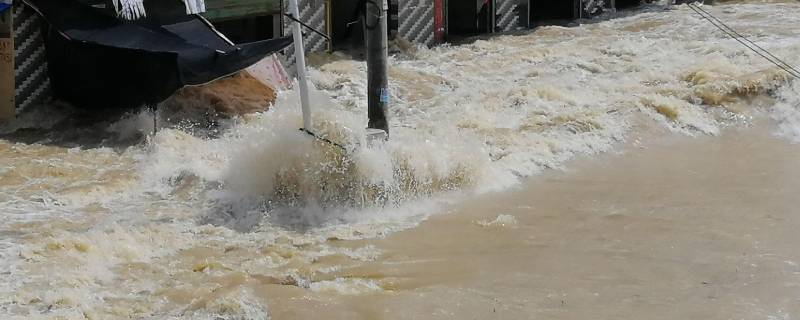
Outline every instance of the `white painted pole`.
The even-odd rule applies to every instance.
[[[294,50],[295,62],[300,90],[301,98],[301,104],[303,116],[303,125],[305,130],[311,130],[312,128],[308,85],[306,75],[306,71],[305,54],[300,22],[292,21],[293,28]],[[300,18],[299,9],[297,0],[289,0],[289,7],[290,15],[295,19],[299,20]]]

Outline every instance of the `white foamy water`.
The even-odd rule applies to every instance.
[[[384,289],[379,282],[367,278],[331,276],[337,270],[380,258],[381,252],[368,245],[346,248],[332,244],[337,240],[380,237],[416,225],[443,205],[476,192],[504,189],[547,168],[560,168],[570,158],[611,150],[642,124],[654,122],[682,135],[716,134],[726,126],[747,124],[752,117],[767,114],[780,124],[775,133],[800,141],[800,110],[797,85],[786,74],[710,26],[687,7],[646,6],[641,10],[574,28],[544,27],[524,34],[499,36],[465,45],[417,49],[391,58],[391,140],[382,146],[364,149],[365,101],[365,64],[342,57],[324,57],[312,72],[315,132],[348,147],[346,152],[298,132],[301,122],[296,91],[280,92],[276,105],[268,112],[225,121],[219,133],[200,135],[176,128],[164,128],[146,141],[134,144],[138,132],[152,130],[147,113],[83,129],[45,121],[53,112],[33,114],[3,131],[16,132],[0,142],[0,282],[0,315],[5,319],[65,318],[70,319],[150,318],[267,319],[269,305],[236,286],[242,283],[280,284],[312,291],[355,295]],[[798,3],[720,5],[706,8],[786,61],[800,61],[800,18]],[[516,224],[514,216],[500,215],[486,226]],[[18,130],[28,125],[54,128],[46,133]]]

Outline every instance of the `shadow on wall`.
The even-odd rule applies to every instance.
[[[214,22],[215,28],[226,36],[230,40],[235,43],[246,43],[275,38],[279,37],[281,32],[280,27],[280,17],[276,15],[267,15]]]
[[[355,0],[330,0],[330,13],[331,19],[330,23],[332,36],[333,50],[349,50],[363,47],[364,39],[362,22],[360,21],[362,9],[360,5],[363,1]]]
[[[576,6],[575,1],[553,0],[536,0],[531,2],[530,19],[533,24],[537,24],[543,21],[560,20],[568,20],[576,18],[575,15],[575,10]]]
[[[616,5],[617,9],[622,9],[634,7],[639,5],[643,1],[639,0],[616,0]]]
[[[490,13],[494,12],[493,5],[495,1],[483,0],[464,0],[460,1],[449,1],[447,7],[447,21],[448,35],[457,36],[468,36],[493,32],[494,19]]]

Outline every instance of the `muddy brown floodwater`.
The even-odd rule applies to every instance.
[[[790,319],[800,313],[800,232],[800,195],[800,147],[773,137],[769,130],[759,127],[727,130],[719,137],[690,137],[644,138],[647,148],[633,144],[620,153],[574,161],[567,172],[550,172],[509,192],[485,194],[451,207],[448,214],[437,215],[413,229],[378,240],[347,242],[338,245],[356,247],[372,243],[384,253],[376,261],[337,271],[338,276],[377,279],[385,290],[355,295],[312,293],[302,289],[275,285],[257,286],[255,291],[269,301],[273,319],[368,319]]]
[[[800,217],[800,168],[800,89],[800,82],[721,32],[685,5],[670,6],[664,1],[613,13],[571,28],[550,26],[435,48],[403,48],[391,57],[391,141],[366,148],[366,64],[341,53],[316,56],[309,71],[315,133],[346,147],[347,151],[320,142],[297,130],[302,124],[298,93],[291,89],[275,91],[275,103],[265,112],[219,120],[190,107],[175,115],[161,109],[156,133],[152,113],[138,112],[96,122],[58,104],[23,111],[15,122],[0,124],[0,319],[187,319],[196,320],[371,319],[794,319],[800,316]],[[704,8],[786,62],[800,62],[800,2],[752,1],[722,3]],[[206,98],[184,95],[184,104],[260,103],[227,90],[242,85],[238,81]]]

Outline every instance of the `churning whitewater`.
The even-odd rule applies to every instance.
[[[342,276],[338,271],[382,258],[382,252],[370,244],[341,246],[340,240],[376,238],[413,227],[451,202],[480,192],[504,190],[546,169],[562,168],[568,159],[612,150],[639,128],[657,125],[682,135],[715,135],[728,126],[746,126],[756,117],[771,117],[778,125],[774,134],[800,142],[800,85],[782,71],[729,38],[686,7],[655,4],[589,21],[578,27],[546,26],[522,33],[497,36],[460,45],[397,50],[390,60],[391,114],[391,141],[366,149],[365,64],[340,54],[310,57],[312,64],[314,131],[349,148],[346,152],[298,132],[302,124],[297,91],[283,91],[268,112],[223,120],[211,129],[169,122],[144,141],[137,138],[153,130],[149,113],[133,114],[115,122],[78,127],[65,106],[52,106],[23,115],[20,121],[2,128],[5,137],[0,143],[0,316],[4,319],[114,319],[118,318],[269,319],[270,303],[242,283],[255,282],[291,286],[310,292],[352,295],[392,289],[390,284],[368,275]],[[797,2],[722,4],[704,7],[787,62],[800,60],[800,6]]]

